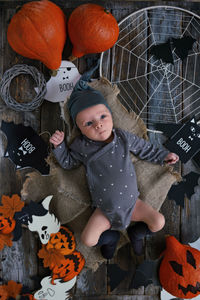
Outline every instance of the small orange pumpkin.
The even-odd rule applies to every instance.
[[[200,251],[187,245],[181,244],[176,238],[172,236],[168,236],[166,239],[166,249],[164,252],[164,256],[159,269],[159,276],[160,282],[166,291],[178,298],[190,299],[195,297],[200,294]]]
[[[71,254],[64,257],[66,258],[62,260],[60,265],[59,266],[55,266],[52,270],[53,275],[52,278],[52,284],[55,279],[60,278],[64,281],[68,281],[70,280],[79,274],[83,268],[85,264],[85,260],[81,253],[77,251],[75,251]]]
[[[68,23],[68,33],[73,46],[72,54],[76,57],[81,57],[86,54],[93,53],[99,53],[105,51],[110,48],[114,45],[118,38],[119,32],[119,28],[116,20],[112,14],[101,6],[96,4],[89,3],[78,6],[72,13],[69,18]]]
[[[59,250],[61,254],[66,255],[70,254],[74,251],[76,247],[75,238],[73,234],[68,228],[61,226],[60,231],[54,234],[51,234],[51,237],[47,245],[46,246],[46,250],[53,249],[53,248]]]
[[[46,0],[35,1],[24,4],[20,10],[13,16],[8,27],[7,36],[8,42],[15,52],[23,56],[33,59],[39,60],[45,64],[49,69],[54,70],[58,69],[60,66],[62,58],[62,53],[66,39],[66,19],[64,13],[57,5],[50,1]]]
[[[14,219],[7,217],[0,216],[0,231],[4,234],[8,234],[12,232],[14,230],[16,222]]]

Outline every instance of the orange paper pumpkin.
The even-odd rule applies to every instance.
[[[5,234],[9,234],[10,233],[14,230],[16,222],[14,219],[8,217],[8,218],[1,216],[0,217],[0,229],[1,233]]]
[[[77,7],[72,13],[68,21],[68,30],[69,36],[73,46],[72,54],[76,57],[81,57],[86,54],[93,53],[99,53],[105,51],[110,48],[114,45],[118,38],[119,32],[119,28],[116,20],[112,14],[101,6],[96,4],[89,3],[87,4],[83,4]]]
[[[8,27],[7,38],[10,45],[18,54],[33,59],[39,60],[50,69],[55,70],[59,68],[62,60],[62,53],[66,39],[66,19],[64,13],[57,5],[50,1],[43,0],[41,1],[35,1],[24,4],[20,10],[13,16]]]
[[[51,234],[51,237],[46,247],[47,250],[55,248],[53,249],[55,249],[59,250],[61,254],[66,255],[70,254],[74,251],[76,247],[75,238],[73,234],[68,228],[61,226],[59,233]]]
[[[185,299],[189,298],[193,298],[200,294],[200,251],[187,245],[182,245],[174,236],[170,236],[166,238],[166,249],[164,253],[164,256],[159,269],[159,277],[161,285],[163,286],[165,290],[176,297]]]
[[[81,253],[77,251],[74,251],[72,254],[68,255],[67,254],[63,260],[62,260],[60,265],[59,266],[55,266],[52,270],[53,276],[52,275],[53,280],[59,278],[60,278],[64,281],[68,281],[70,280],[79,274],[83,268],[85,263],[85,260]]]

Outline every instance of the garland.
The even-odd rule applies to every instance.
[[[76,251],[76,245],[75,238],[72,232],[69,228],[60,225],[60,224],[54,215],[49,213],[47,209],[52,196],[47,196],[41,204],[34,203],[37,207],[37,213],[41,219],[41,217],[48,219],[49,224],[52,230],[57,231],[50,234],[46,234],[48,241],[42,238],[40,233],[40,239],[43,243],[41,248],[38,253],[38,257],[42,259],[44,267],[48,267],[51,272],[51,276],[43,278],[41,282],[42,289],[35,293],[34,295],[30,293],[25,293],[22,285],[11,280],[7,285],[0,285],[0,299],[3,300],[15,299],[26,300],[34,300],[41,299],[41,293],[46,293],[44,292],[50,285],[55,294],[55,297],[50,299],[55,299],[64,300],[68,294],[65,293],[73,287],[76,281],[76,278],[83,268],[85,263],[85,259],[80,252]],[[0,251],[6,246],[11,247],[14,240],[17,240],[16,236],[21,237],[14,231],[19,231],[19,220],[24,213],[30,212],[26,223],[23,218],[23,224],[27,224],[30,231],[35,231],[33,226],[34,220],[37,224],[37,216],[34,215],[33,202],[24,207],[24,203],[18,195],[15,194],[10,197],[3,194],[0,209]],[[40,296],[37,295],[40,291]]]

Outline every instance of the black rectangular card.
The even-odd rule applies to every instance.
[[[179,157],[182,162],[185,163],[191,159],[195,154],[199,152],[200,148],[200,126],[197,125],[195,118],[192,118],[192,119],[184,124],[165,144],[166,148],[172,152],[176,153]]]

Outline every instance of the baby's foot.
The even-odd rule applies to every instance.
[[[128,227],[127,231],[131,244],[136,255],[140,256],[140,255],[144,254],[144,238],[147,234],[148,235],[153,233],[151,232],[146,224],[142,222],[138,222],[132,226]]]
[[[117,245],[118,241],[120,237],[120,233],[118,231],[112,230],[108,230],[104,232],[103,232],[100,237],[99,241],[97,245],[101,246],[100,249],[102,255],[105,259],[109,259],[113,258]]]

